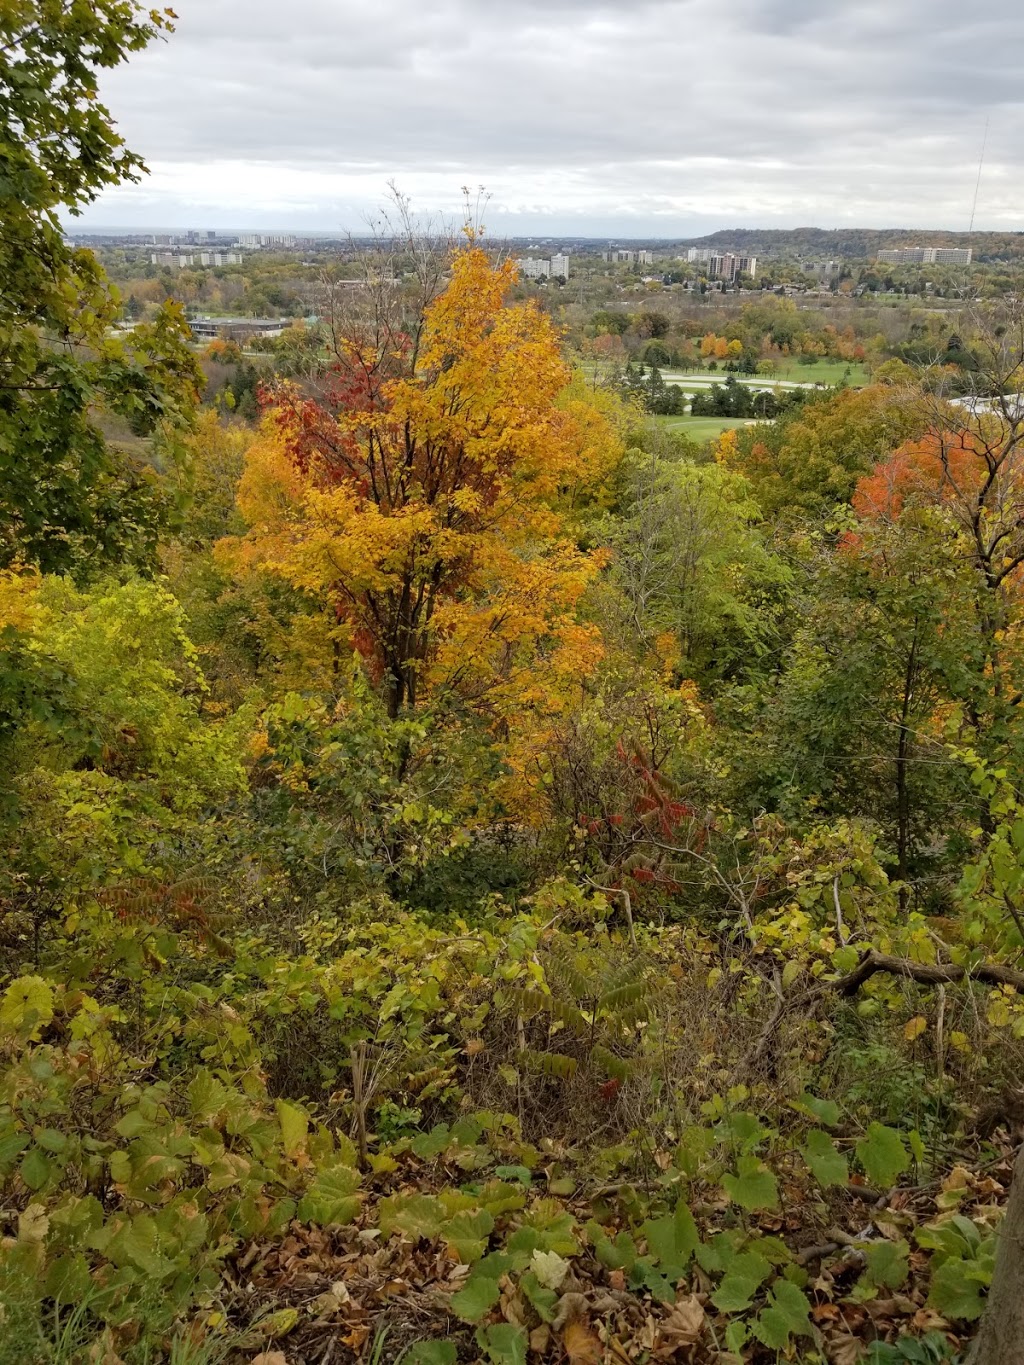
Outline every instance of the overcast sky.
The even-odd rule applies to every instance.
[[[488,187],[487,225],[501,232],[685,236],[726,226],[928,226],[967,229],[986,119],[991,118],[975,226],[1024,229],[1024,5],[1016,0],[607,0],[176,0],[177,32],[107,78],[104,95],[130,146],[145,157],[153,174],[141,185],[109,192],[86,215],[90,225],[358,229],[393,179],[421,210],[456,211],[462,184]]]

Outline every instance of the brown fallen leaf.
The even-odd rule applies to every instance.
[[[275,1350],[261,1353],[252,1359],[251,1365],[289,1365],[285,1353]]]
[[[568,1323],[563,1334],[563,1345],[570,1365],[598,1365],[602,1358],[602,1348],[598,1339],[582,1321],[575,1320]]]
[[[814,1322],[821,1324],[835,1321],[839,1319],[841,1315],[841,1311],[838,1305],[831,1303],[826,1303],[812,1307],[811,1312],[811,1316]]]
[[[125,1365],[125,1363],[114,1347],[112,1335],[109,1328],[104,1330],[102,1337],[91,1345],[87,1358],[88,1365]]]
[[[949,1326],[949,1322],[938,1313],[926,1307],[918,1310],[914,1315],[912,1322],[914,1329],[923,1333],[930,1330],[946,1330]]]
[[[863,1344],[858,1338],[848,1337],[836,1343],[829,1343],[828,1350],[828,1359],[831,1365],[858,1365],[863,1356]]]
[[[540,1356],[546,1355],[550,1341],[551,1335],[550,1328],[545,1324],[541,1324],[530,1333],[529,1341],[530,1351]]]
[[[579,1293],[572,1292],[561,1295],[552,1325],[556,1331],[561,1331],[570,1321],[585,1320],[588,1315],[589,1306],[585,1296]]]
[[[670,1314],[660,1323],[657,1349],[662,1352],[667,1349],[673,1353],[678,1349],[695,1345],[703,1333],[705,1314],[704,1308],[696,1295],[692,1295],[678,1301]]]

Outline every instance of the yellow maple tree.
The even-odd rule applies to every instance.
[[[449,694],[468,702],[506,730],[525,712],[548,712],[601,658],[600,634],[577,617],[580,598],[604,562],[601,552],[581,549],[573,532],[577,510],[598,495],[622,452],[615,421],[571,381],[551,319],[533,303],[508,303],[515,265],[493,265],[479,243],[472,241],[453,257],[450,283],[427,309],[413,372],[373,353],[362,336],[349,341],[346,374],[367,376],[367,383],[349,384],[338,411],[330,414],[286,392],[270,410],[248,455],[238,500],[249,530],[220,544],[222,557],[275,575],[330,604],[340,637],[360,654],[385,692],[391,716]]]

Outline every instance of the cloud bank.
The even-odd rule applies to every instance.
[[[90,224],[359,229],[393,179],[423,209],[457,212],[464,183],[491,192],[487,223],[502,231],[678,236],[719,226],[843,225],[968,227],[985,121],[990,127],[975,226],[1009,230],[1024,228],[1024,10],[1016,0],[991,0],[975,9],[945,0],[616,0],[377,0],[177,0],[178,32],[109,75],[103,92],[129,144],[146,158],[152,173],[142,185],[108,192],[86,215]]]

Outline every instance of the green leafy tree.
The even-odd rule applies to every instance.
[[[923,849],[944,850],[955,814],[967,791],[964,775],[945,749],[944,719],[960,696],[971,694],[972,667],[978,667],[966,577],[947,550],[934,520],[923,515],[903,525],[877,526],[862,522],[841,537],[838,550],[822,542],[804,559],[804,589],[793,598],[799,623],[776,687],[767,692],[756,763],[764,798],[774,770],[780,783],[775,795],[785,803],[810,799],[833,814],[855,814],[878,822],[891,840],[896,875],[902,882],[920,870]]]
[[[666,634],[673,636],[678,665],[686,676],[714,679],[744,671],[770,646],[789,580],[788,568],[770,550],[759,530],[760,513],[745,479],[719,465],[701,465],[644,455],[633,458],[623,468],[620,513],[607,522],[607,536],[614,553],[614,575],[625,600],[629,619],[641,642],[651,647]]]
[[[167,512],[166,494],[150,465],[106,439],[96,413],[104,411],[136,438],[190,422],[197,395],[198,371],[188,348],[184,321],[176,305],[164,305],[153,321],[121,340],[112,333],[122,304],[92,254],[67,245],[59,219],[61,210],[76,214],[107,188],[139,177],[146,167],[118,137],[109,111],[97,100],[99,75],[170,28],[171,12],[144,9],[133,0],[96,0],[89,4],[56,0],[5,0],[0,14],[0,388],[0,564],[28,559],[46,570],[81,572],[103,560],[142,559],[154,548],[152,528]]]

